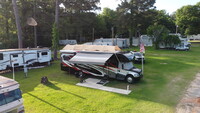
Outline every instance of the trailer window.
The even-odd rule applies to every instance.
[[[2,94],[0,94],[0,105],[4,105],[14,101],[22,98],[20,89],[15,89],[15,90],[8,92],[6,92]]]
[[[3,60],[3,53],[0,53],[0,60]]]
[[[14,54],[13,57],[18,57],[18,54]]]
[[[3,94],[0,94],[0,106],[3,105],[7,104],[6,103],[5,99]]]
[[[48,55],[48,52],[42,52],[42,55]]]

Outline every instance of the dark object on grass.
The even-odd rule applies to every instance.
[[[45,76],[41,78],[41,83],[43,84],[47,84],[48,82],[48,78]]]

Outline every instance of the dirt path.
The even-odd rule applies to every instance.
[[[200,113],[200,74],[199,72],[196,76],[195,80],[193,81],[192,82],[186,92],[186,93],[183,98],[177,106],[176,109],[176,113]]]

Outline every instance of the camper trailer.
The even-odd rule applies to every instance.
[[[65,39],[67,40],[59,40],[59,44],[61,45],[65,45],[70,44],[68,45],[73,45],[77,44],[77,41],[75,40],[71,40]]]
[[[172,49],[179,50],[183,50],[187,51],[190,50],[191,43],[190,43],[188,38],[182,38],[180,34],[168,34],[171,35],[177,35],[181,42],[178,44],[170,43],[172,44],[166,44],[163,42],[159,43],[159,48],[162,49]]]
[[[25,49],[6,49],[0,50],[0,71],[3,70],[5,70],[12,67],[22,67],[26,64],[27,65],[39,64],[46,63],[50,63],[51,57],[51,50],[50,50],[47,48],[27,48]]]
[[[140,38],[133,37],[132,40],[132,44],[133,46],[137,46],[141,44],[139,43],[143,43],[145,47],[146,46],[153,46],[153,42],[152,38],[147,35],[141,35]]]
[[[0,113],[24,113],[23,99],[22,98],[21,92],[19,88],[19,83],[11,79],[1,76],[0,77]]]
[[[181,42],[180,44],[176,45],[175,49],[178,50],[183,50],[188,51],[190,48],[191,43],[190,43],[188,38],[183,38],[179,37],[179,38]]]
[[[121,48],[128,48],[130,46],[129,41],[129,39],[123,38],[102,38],[98,39],[95,39],[95,42],[94,40],[93,45],[107,45],[112,46],[116,45]]]
[[[125,56],[124,55],[117,52],[113,52],[109,51],[110,52],[94,51],[89,51],[91,50],[84,51],[70,50],[64,49],[60,51],[61,55],[61,70],[65,71],[69,71],[74,74],[78,74],[79,76],[83,74],[87,74],[95,76],[105,77],[112,78],[120,80],[124,80],[128,82],[129,83],[133,83],[136,81],[140,80],[142,77],[142,70],[137,68],[133,66],[132,62]]]

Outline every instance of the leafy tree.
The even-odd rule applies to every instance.
[[[60,21],[61,23],[60,27],[62,32],[61,33],[61,38],[75,39],[80,42],[87,40],[90,40],[91,42],[92,33],[92,29],[95,28],[96,22],[96,14],[94,13],[94,9],[95,10],[101,9],[96,5],[101,1],[97,0],[83,0],[79,1],[71,0],[63,0],[63,2],[62,2],[65,7],[65,8],[61,13],[61,20],[65,20],[64,21]],[[84,38],[85,37],[87,38]]]
[[[147,30],[147,34],[151,36],[153,39],[153,41],[155,49],[159,49],[159,43],[163,42],[165,36],[166,37],[169,33],[169,31],[165,26],[161,25],[152,25],[150,26],[149,26]]]
[[[179,44],[181,42],[179,38],[179,36],[175,35],[168,35],[164,37],[163,41],[165,44],[166,45],[170,45],[168,46],[173,47],[175,45]]]
[[[190,35],[195,34],[199,34],[200,32],[200,9],[199,11],[200,7],[200,2],[195,5],[190,5],[184,6],[181,8],[177,10],[176,15],[176,22],[181,32],[181,34]]]
[[[101,35],[104,37],[112,37],[111,33],[111,31],[112,33],[111,28],[114,27],[116,28],[115,23],[116,23],[117,13],[115,11],[108,8],[104,8],[102,13],[98,15],[100,16],[98,17],[101,17],[102,21],[104,21],[106,28],[105,32],[103,32],[105,33]]]
[[[138,33],[139,33],[141,28],[140,28],[143,22],[143,18],[142,18],[146,11],[149,11],[147,10],[151,9],[155,7],[153,6],[155,2],[155,0],[130,0],[128,3],[127,0],[123,0],[125,1],[122,1],[121,5],[119,5],[118,9],[117,9],[120,15],[119,17],[120,17],[119,21],[124,23],[124,24],[128,26],[130,34],[131,46],[132,44],[132,40],[133,32],[135,32],[135,37],[138,37]]]
[[[107,29],[105,20],[103,15],[100,14],[96,16],[95,25],[95,37],[108,37],[105,35],[108,29]]]
[[[175,22],[172,17],[168,14],[167,14],[165,10],[155,10],[156,16],[155,17],[154,24],[166,26],[165,27],[170,30],[171,33],[175,33],[176,29],[176,25]]]
[[[17,43],[17,39],[16,36],[17,38],[16,26],[13,13],[12,1],[5,0],[1,0],[0,3],[1,6],[0,11],[0,42],[2,43],[0,48],[14,48],[18,47]]]

